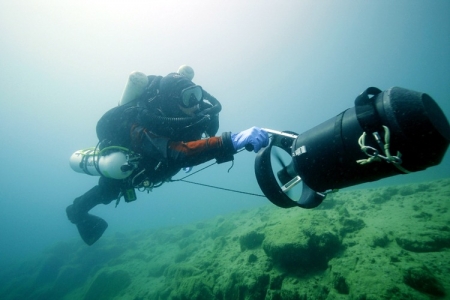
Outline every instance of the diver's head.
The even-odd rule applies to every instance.
[[[161,79],[160,88],[160,93],[163,98],[161,108],[164,114],[171,117],[194,116],[199,110],[199,105],[203,98],[203,91],[201,87],[196,85],[186,77],[177,73],[172,73]]]
[[[199,111],[200,103],[203,99],[203,91],[201,87],[195,84],[190,80],[188,78],[177,73],[170,73],[170,74],[161,79],[160,88],[160,93],[163,98],[161,105],[161,109],[166,116],[173,117],[194,116]]]

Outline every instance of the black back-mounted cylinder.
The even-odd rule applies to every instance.
[[[440,164],[446,152],[450,141],[450,125],[442,110],[429,95],[397,87],[394,87],[383,92],[376,88],[369,88],[355,99],[355,106],[346,110],[335,117],[291,139],[274,135],[270,145],[258,153],[255,162],[255,173],[260,187],[268,199],[278,206],[286,208],[297,206],[305,208],[313,208],[320,204],[325,197],[326,191],[343,188],[400,174],[419,171]],[[278,147],[290,154],[292,158],[290,164],[279,171],[276,179],[272,170],[270,154],[273,147]],[[291,199],[284,191],[289,184],[296,184],[302,181],[303,191],[299,199]]]

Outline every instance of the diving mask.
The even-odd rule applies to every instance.
[[[201,87],[197,85],[183,89],[181,92],[181,105],[187,108],[192,107],[198,104],[203,98],[203,91]]]

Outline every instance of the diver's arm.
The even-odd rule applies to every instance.
[[[213,159],[216,159],[218,163],[226,162],[233,160],[233,156],[236,152],[231,141],[231,132],[225,132],[219,137],[213,137],[189,142],[185,142],[168,141],[167,157],[169,162],[177,164],[183,167],[188,167],[198,165]]]
[[[221,163],[233,160],[235,153],[241,149],[250,144],[257,153],[261,147],[268,146],[268,137],[267,132],[257,127],[253,127],[247,130],[233,134],[227,131],[218,137],[213,137],[187,142],[174,141],[167,138],[155,135],[149,131],[140,127],[136,127],[133,131],[137,134],[132,134],[132,139],[139,142],[134,144],[138,147],[134,150],[147,156],[156,159],[166,160],[169,164],[180,168],[198,165],[213,159],[216,159],[218,163]]]
[[[262,147],[266,147],[269,143],[268,133],[264,130],[258,127],[252,127],[248,129],[237,133],[224,132],[221,137],[214,137],[186,143],[169,141],[167,153],[168,153],[168,159],[182,164],[181,167],[187,167],[200,164],[215,158],[218,163],[225,162],[233,160],[233,155],[239,150],[250,145],[256,154]]]

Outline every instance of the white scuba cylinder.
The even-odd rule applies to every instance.
[[[191,67],[187,65],[181,65],[178,70],[177,73],[184,76],[190,80],[191,80],[191,82],[194,77],[195,73],[192,67]]]
[[[119,150],[111,152],[103,156],[98,150],[90,149],[79,150],[72,154],[69,161],[72,169],[76,172],[96,176],[102,175],[109,178],[116,179],[123,179],[129,176],[133,172],[133,168],[127,167],[123,168],[124,165],[129,166],[128,162],[129,158],[127,154]]]
[[[119,105],[123,105],[128,103],[136,99],[143,94],[144,91],[148,83],[148,78],[144,73],[135,71],[130,74],[124,90],[122,96],[121,100],[119,101]]]

